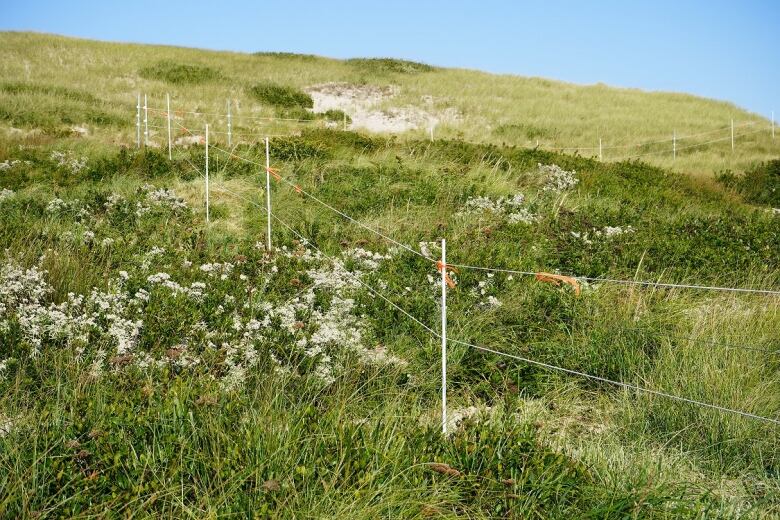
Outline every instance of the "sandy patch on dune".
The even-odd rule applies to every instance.
[[[398,133],[418,129],[426,129],[442,123],[451,123],[460,118],[456,109],[450,108],[437,112],[413,106],[396,107],[381,109],[377,106],[396,96],[400,89],[394,86],[358,85],[343,83],[326,83],[309,87],[305,90],[312,98],[314,103],[313,112],[323,112],[334,109],[344,111],[352,120],[350,128],[355,129],[360,128],[375,132]],[[433,105],[431,96],[423,96],[422,102]]]

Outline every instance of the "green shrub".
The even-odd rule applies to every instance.
[[[728,170],[717,174],[717,180],[723,185],[738,192],[747,201],[752,203],[768,205],[772,207],[780,207],[780,158],[757,165],[739,177]]]
[[[313,100],[308,94],[292,86],[281,85],[271,82],[264,82],[254,85],[248,89],[248,93],[260,102],[277,107],[288,108],[313,108]]]
[[[435,67],[428,64],[398,59],[392,58],[355,58],[346,60],[346,63],[365,73],[372,74],[394,73],[399,74],[412,74],[435,71]]]
[[[174,84],[195,84],[215,80],[220,78],[219,72],[207,66],[185,64],[181,64],[171,61],[165,60],[143,68],[138,71],[138,75],[146,79],[162,81]]]
[[[282,138],[274,140],[274,145],[271,149],[271,155],[272,159],[287,161],[301,161],[307,159],[318,159],[327,158],[329,155],[323,147],[310,143],[303,139],[298,137],[290,137],[288,138]]]
[[[342,122],[346,119],[347,123],[351,123],[352,121],[351,117],[341,110],[332,109],[317,115],[321,118],[327,121]]]
[[[90,93],[55,85],[25,83],[21,82],[6,82],[0,84],[0,92],[15,95],[22,95],[26,94],[33,95],[44,95],[76,101],[80,101],[88,103],[99,103],[100,101]]]
[[[287,52],[274,52],[268,51],[264,52],[262,51],[260,52],[255,52],[254,55],[260,57],[265,57],[283,60],[295,59],[309,62],[318,60],[323,58],[318,56],[310,54],[303,54]]]
[[[385,139],[377,136],[370,136],[350,131],[346,132],[332,129],[312,128],[306,130],[302,133],[302,137],[308,141],[320,147],[324,147],[330,149],[343,148],[365,152],[373,152],[385,145]]]
[[[524,138],[529,139],[551,139],[556,137],[554,132],[549,129],[538,127],[528,124],[517,123],[519,124],[506,124],[496,127],[493,133],[497,136],[510,139]]]

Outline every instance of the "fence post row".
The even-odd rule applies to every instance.
[[[271,242],[271,205],[270,182],[270,163],[269,142],[269,138],[265,136],[266,164],[266,199],[267,221],[267,249],[270,253],[272,247]]]
[[[448,284],[453,282],[448,278],[446,253],[446,240],[441,238],[441,259],[439,265],[441,277],[441,335],[442,415],[442,434],[446,436],[448,432],[447,415],[447,290]],[[266,198],[267,220],[267,248],[271,251],[271,239],[270,160],[270,151],[269,138],[265,136],[266,160]],[[780,425],[780,421],[718,406],[656,391],[635,387],[637,389],[665,396],[674,399],[734,413],[741,415],[770,421]],[[210,223],[209,188],[209,125],[205,124],[205,187],[206,223]],[[542,364],[544,366],[620,385],[624,387],[634,387],[623,383],[611,381],[566,369]],[[137,112],[136,116],[137,136],[137,145],[140,145],[140,92],[137,98]],[[167,99],[169,134],[169,154],[170,152],[170,99],[168,94]],[[677,287],[705,288],[742,291],[744,289],[733,289],[690,286],[679,286]],[[676,128],[673,132],[673,152],[676,158]],[[731,127],[732,135],[732,147],[734,136],[733,118]],[[774,112],[772,118],[772,133],[774,138]],[[601,138],[599,138],[599,154],[602,154]],[[530,360],[516,358],[530,363],[541,364]],[[145,115],[147,108],[146,95],[144,101]],[[482,347],[475,347],[479,349],[499,353]]]
[[[447,315],[446,306],[447,284],[446,244],[445,239],[442,239],[441,244],[441,343],[441,359],[442,381],[442,434],[447,435]]]
[[[207,225],[210,221],[209,194],[209,126],[207,123],[205,126],[205,191],[206,213],[206,219]]]

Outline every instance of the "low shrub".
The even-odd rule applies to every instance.
[[[277,107],[288,108],[313,108],[313,100],[308,94],[294,87],[285,85],[281,85],[271,82],[263,82],[248,88],[248,94],[263,103]]]
[[[723,185],[739,193],[746,201],[757,204],[768,205],[772,207],[780,207],[780,158],[757,165],[742,175],[736,175],[729,170],[719,173],[716,178]]]
[[[165,60],[143,68],[138,71],[138,75],[146,79],[162,81],[174,84],[195,84],[215,80],[221,77],[218,71],[207,66],[187,64],[182,64],[167,60]]]
[[[411,74],[429,72],[435,71],[435,67],[427,64],[411,61],[392,58],[355,58],[346,60],[346,63],[365,73],[372,74],[384,74],[388,73],[403,74]]]

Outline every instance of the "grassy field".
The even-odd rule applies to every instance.
[[[451,343],[448,360],[450,435],[441,436],[439,338],[408,318],[399,307],[438,332],[438,274],[433,263],[362,228],[282,182],[272,184],[274,250],[265,249],[264,147],[254,142],[228,148],[225,135],[214,133],[209,153],[211,222],[205,222],[204,145],[177,145],[169,161],[166,147],[135,148],[135,92],[148,92],[158,108],[170,91],[177,110],[219,112],[228,97],[234,99],[235,131],[291,135],[270,138],[271,164],[293,185],[424,255],[436,258],[444,236],[451,263],[576,275],[780,290],[780,162],[769,136],[757,132],[731,155],[729,142],[667,162],[611,161],[518,146],[532,139],[559,146],[589,143],[608,127],[611,144],[657,138],[674,125],[680,134],[705,132],[735,121],[767,123],[730,105],[677,94],[654,94],[428,67],[398,61],[341,61],[294,55],[246,55],[186,49],[89,42],[51,36],[0,33],[0,123],[0,241],[4,249],[0,282],[0,517],[487,518],[776,518],[780,513],[780,438],[777,424],[609,385]],[[448,297],[449,337],[536,361],[774,419],[780,415],[778,296],[579,282],[580,293],[526,276],[460,269]],[[333,82],[399,86],[386,108],[418,103],[459,110],[459,123],[439,129],[432,143],[422,129],[395,136],[323,128],[328,117],[309,115],[298,88]],[[240,117],[247,116],[310,118],[314,123],[270,122],[252,129]],[[206,121],[176,118],[177,135]],[[213,128],[226,128],[226,120],[213,118]]]

